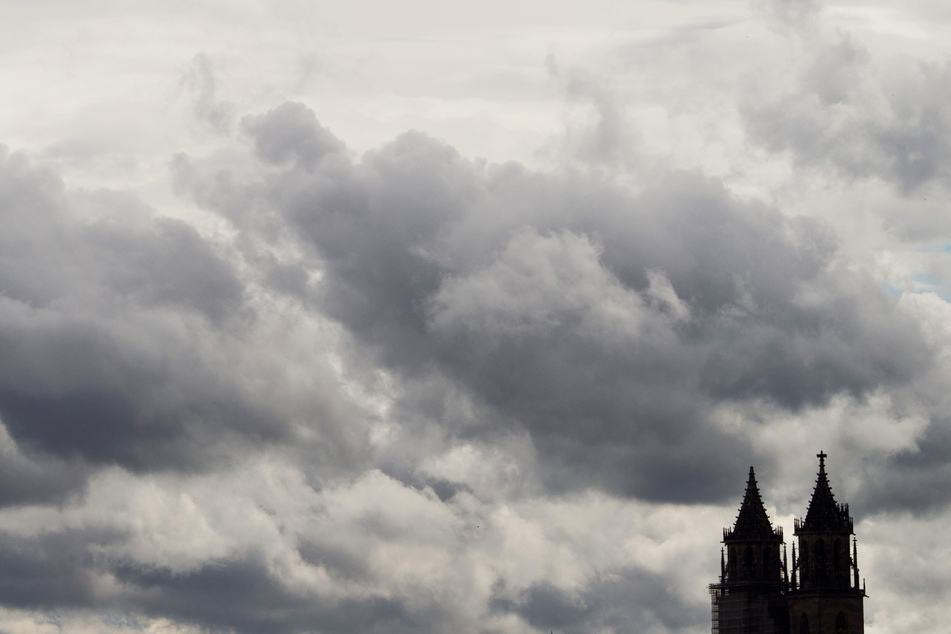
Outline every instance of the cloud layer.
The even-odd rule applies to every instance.
[[[710,626],[705,584],[716,579],[719,529],[732,521],[750,463],[755,465],[773,520],[786,525],[805,510],[818,449],[829,451],[835,493],[852,504],[870,589],[868,632],[940,631],[949,582],[939,570],[915,564],[916,583],[904,573],[910,560],[946,563],[936,536],[950,509],[948,225],[937,206],[948,188],[946,61],[914,52],[893,56],[867,31],[842,29],[843,12],[811,2],[770,2],[688,19],[651,4],[658,32],[572,32],[577,49],[542,50],[532,38],[549,31],[517,31],[512,50],[480,35],[374,42],[328,38],[328,52],[268,72],[248,65],[258,84],[240,86],[237,60],[210,47],[181,52],[159,107],[102,106],[137,132],[126,140],[95,131],[91,105],[63,137],[0,152],[0,630],[12,632],[448,632],[701,632]],[[351,119],[322,115],[359,69],[379,85],[416,89],[373,51],[433,64],[435,80],[407,106],[398,90],[374,97],[381,129],[418,121],[399,112],[431,108],[433,126],[451,134],[409,130],[368,145]],[[439,113],[447,93],[471,111],[499,106],[512,130],[558,121],[532,153],[507,161],[479,159],[463,147],[473,128],[507,136],[474,115],[455,126]],[[297,33],[284,16],[244,16],[257,38]],[[448,66],[473,50],[498,54],[499,67]],[[544,92],[558,107],[531,102]]]

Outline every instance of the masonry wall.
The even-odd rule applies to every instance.
[[[864,634],[864,619],[863,596],[857,593],[850,596],[807,593],[797,593],[788,599],[789,611],[789,634],[834,634],[838,631],[836,622],[844,619],[846,626],[845,631],[849,634]]]

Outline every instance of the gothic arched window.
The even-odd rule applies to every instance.
[[[847,577],[847,572],[843,570],[843,563],[845,558],[842,541],[840,539],[836,539],[834,543],[833,554],[833,567],[835,580],[843,577]]]
[[[735,548],[731,548],[729,554],[729,575],[731,580],[736,580],[737,574],[737,553]]]
[[[823,580],[827,577],[826,561],[825,556],[825,546],[823,540],[818,540],[815,545],[815,561],[816,575],[818,579]]]
[[[763,576],[768,579],[770,577],[772,570],[772,553],[771,548],[765,547],[762,552],[763,552]]]
[[[840,611],[836,617],[835,626],[835,630],[837,634],[841,632],[848,633],[848,622],[845,613]]]
[[[800,549],[798,564],[802,580],[811,579],[811,575],[809,569],[809,551],[806,543],[802,543]]]
[[[751,546],[747,546],[744,551],[744,566],[745,572],[749,578],[752,574],[754,562],[753,550]]]
[[[800,619],[799,634],[809,634],[810,630],[809,629],[809,623],[808,618],[805,613],[802,613]]]

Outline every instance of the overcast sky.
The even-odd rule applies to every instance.
[[[791,539],[793,518],[804,516],[822,448],[834,491],[855,515],[868,634],[945,633],[951,616],[951,218],[951,9],[933,1],[708,0],[262,1],[6,0],[0,11],[0,633],[54,633],[596,633],[697,634],[710,631],[707,585],[718,577],[721,528],[732,524],[752,464],[771,517]]]

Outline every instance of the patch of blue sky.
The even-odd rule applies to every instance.
[[[951,301],[951,295],[948,290],[934,278],[932,274],[925,272],[920,272],[905,278],[904,282],[900,284],[882,284],[883,290],[891,296],[897,298],[906,292],[915,293],[936,293],[946,301]]]
[[[942,252],[945,253],[951,253],[951,242],[944,242],[940,243],[935,243],[922,245],[917,248],[917,252],[928,253]]]

